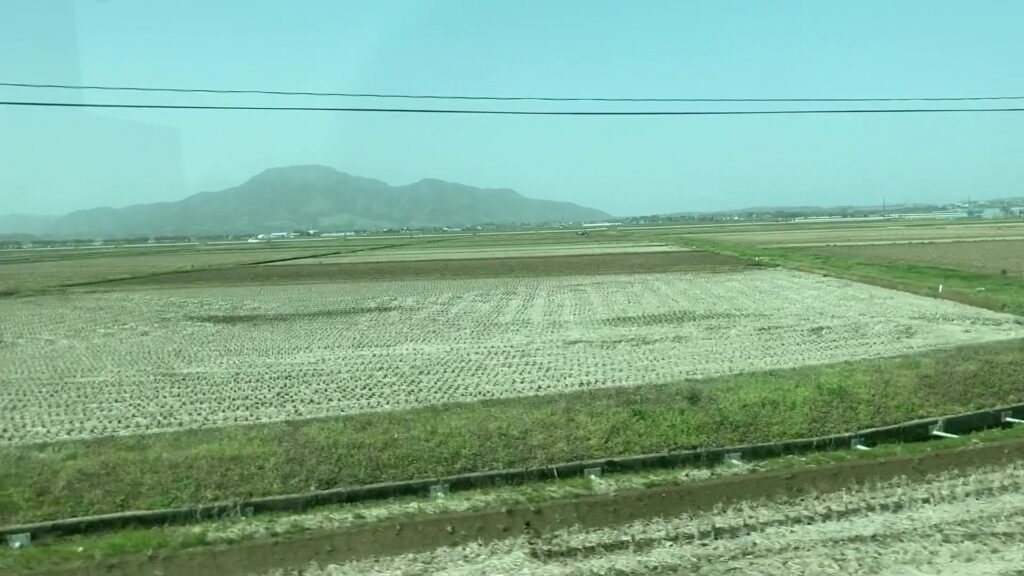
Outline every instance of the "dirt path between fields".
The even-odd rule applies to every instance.
[[[490,541],[520,535],[538,535],[577,525],[587,529],[622,524],[642,519],[700,512],[745,500],[792,498],[812,492],[825,493],[902,476],[915,480],[948,470],[965,470],[1024,459],[1024,439],[1020,439],[960,449],[885,459],[857,461],[828,466],[776,471],[713,479],[676,486],[550,502],[472,513],[450,514],[379,523],[333,531],[311,533],[280,539],[254,541],[239,545],[194,549],[162,555],[136,556],[93,564],[80,564],[38,573],[49,575],[174,575],[179,574],[228,576],[267,572],[276,568],[300,567],[315,560],[320,566],[374,556],[424,551],[476,541]]]

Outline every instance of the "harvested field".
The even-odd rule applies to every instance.
[[[914,482],[901,478],[833,493],[817,494],[781,501],[745,502],[702,513],[638,521],[617,527],[589,530],[568,529],[541,536],[520,536],[499,541],[440,548],[431,551],[322,567],[312,564],[302,570],[266,572],[270,575],[338,576],[360,574],[542,574],[546,575],[627,574],[775,574],[842,575],[857,574],[1016,575],[1024,563],[1024,543],[1019,536],[1024,527],[1024,465],[1012,464],[964,473],[949,473]]]
[[[1002,222],[990,224],[961,224],[939,225],[901,224],[865,226],[837,225],[826,228],[808,226],[808,229],[800,229],[798,225],[779,230],[768,230],[763,228],[755,230],[740,230],[700,231],[693,233],[691,237],[719,242],[733,242],[766,246],[781,245],[855,242],[918,241],[953,239],[976,239],[985,238],[1002,239],[1013,238],[1024,239],[1024,222]]]
[[[687,249],[681,247],[649,242],[588,242],[586,243],[537,243],[521,245],[469,246],[410,248],[396,248],[368,253],[342,254],[321,258],[313,258],[273,264],[275,265],[298,264],[333,264],[375,262],[419,261],[434,260],[508,258],[616,254],[638,254],[656,252],[682,251]]]
[[[805,242],[786,244],[769,244],[764,247],[771,248],[809,248],[839,246],[866,246],[926,244],[960,243],[1006,241],[1022,241],[1024,237],[1016,236],[1009,237],[990,237],[968,238],[944,238],[917,240],[913,239],[907,240],[896,240],[892,239],[884,240],[852,241],[828,242]]]
[[[927,243],[896,245],[852,246],[840,246],[815,248],[811,251],[816,254],[873,262],[890,263],[915,264],[970,271],[985,274],[1024,276],[1024,239],[1011,241],[984,241]]]
[[[271,244],[220,246],[175,246],[86,248],[43,250],[9,250],[0,254],[0,292],[14,293],[144,276],[230,267],[272,261],[366,250],[406,244],[410,241],[386,239],[373,241],[327,242],[314,241]]]
[[[680,250],[624,254],[600,254],[565,256],[482,258],[413,261],[379,261],[311,266],[303,263],[316,263],[318,259],[288,261],[288,265],[235,267],[226,269],[200,271],[128,280],[100,287],[105,290],[144,286],[232,286],[240,284],[281,284],[342,282],[368,280],[478,278],[560,276],[572,274],[636,274],[658,272],[726,271],[751,267],[749,262],[732,257],[709,252]],[[389,249],[381,249],[374,254],[373,260],[385,258]]]
[[[0,443],[14,444],[328,416],[356,412],[394,410],[441,403],[650,384],[734,373],[895,355],[962,344],[1024,336],[1024,328],[1016,317],[839,280],[778,269],[713,274],[569,275],[529,278],[419,280],[255,287],[191,288],[45,296],[0,300]]]

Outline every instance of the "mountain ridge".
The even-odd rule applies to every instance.
[[[427,177],[411,184],[392,186],[380,180],[349,174],[327,166],[313,164],[269,168],[251,177],[240,185],[217,191],[199,192],[176,201],[129,205],[121,208],[99,207],[74,211],[62,216],[41,219],[18,215],[0,217],[0,233],[28,233],[67,236],[106,236],[196,234],[251,234],[270,231],[410,228],[491,224],[538,224],[558,222],[584,222],[611,218],[606,212],[565,202],[528,198],[509,188],[486,189]]]

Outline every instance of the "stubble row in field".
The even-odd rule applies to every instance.
[[[623,574],[697,574],[713,576],[735,573],[833,575],[869,574],[1000,575],[1017,573],[1024,562],[1024,545],[1018,535],[1024,528],[1024,466],[1015,464],[979,470],[969,474],[949,473],[916,483],[900,479],[830,494],[813,494],[791,500],[743,503],[702,513],[636,522],[618,527],[583,531],[571,529],[537,537],[519,537],[493,542],[441,548],[427,552],[324,566],[313,564],[298,570],[268,572],[267,576],[301,575],[328,576],[440,573],[455,575],[509,573],[554,575]]]
[[[411,408],[435,404],[662,383],[736,373],[879,357],[1022,336],[1024,328],[1015,317],[844,281],[779,270],[760,270],[736,273],[664,274],[432,280],[140,291],[49,296],[0,301],[0,315],[5,318],[0,343],[0,442],[7,444],[151,432]]]

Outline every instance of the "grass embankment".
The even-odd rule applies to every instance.
[[[660,238],[665,242],[697,247],[718,253],[756,261],[768,265],[773,265],[847,279],[916,294],[946,299],[978,307],[1020,315],[1024,315],[1024,278],[981,273],[955,269],[908,263],[868,261],[849,257],[830,256],[800,249],[763,247],[748,245],[719,243],[677,236]]]
[[[607,474],[595,482],[580,477],[552,480],[520,486],[501,486],[454,493],[445,498],[405,497],[376,501],[329,505],[301,513],[269,513],[247,518],[208,520],[189,525],[123,529],[118,531],[41,540],[28,549],[12,550],[0,547],[0,573],[48,569],[83,561],[114,561],[126,555],[163,553],[212,545],[228,545],[266,537],[287,537],[312,530],[333,530],[386,521],[395,521],[441,514],[463,514],[525,504],[537,505],[561,499],[678,485],[710,478],[751,474],[774,470],[827,466],[849,461],[882,459],[945,451],[971,446],[1010,441],[1024,437],[1024,426],[988,430],[954,439],[942,439],[920,443],[879,445],[868,451],[842,450],[781,457],[738,466],[722,465],[704,469],[655,470],[636,473]]]
[[[0,524],[21,523],[126,510],[171,507],[389,481],[425,478],[494,469],[539,466],[565,461],[821,435],[1024,401],[1020,361],[1024,354],[1024,341],[1010,341],[907,356],[739,375],[692,382],[439,406],[405,411],[361,414],[328,419],[0,448]]]

